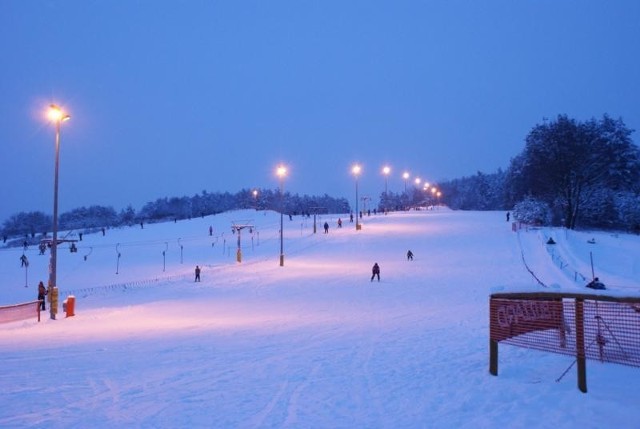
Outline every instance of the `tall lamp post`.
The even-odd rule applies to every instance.
[[[356,229],[357,231],[361,229],[361,226],[359,222],[358,196],[358,177],[361,172],[361,167],[359,164],[355,164],[352,168],[352,173],[354,174],[355,178],[355,197],[356,219]]]
[[[255,209],[257,212],[258,208],[257,200],[258,194],[258,190],[254,189],[252,192],[253,197],[254,199],[254,203]]]
[[[54,295],[57,291],[57,253],[58,213],[58,188],[59,166],[60,133],[61,123],[70,119],[70,115],[63,112],[59,106],[51,104],[48,113],[49,118],[55,125],[55,157],[54,180],[54,195],[53,218],[52,234],[53,234],[51,249],[50,269],[48,285],[48,291],[50,298],[50,318],[55,320],[57,312],[57,296]]]
[[[409,173],[405,171],[402,176],[404,180],[405,184],[405,194],[407,191],[407,182],[410,176],[410,174]]]
[[[384,207],[383,207],[386,213],[387,208],[388,196],[388,177],[391,171],[390,167],[388,166],[384,166],[382,170],[382,172],[385,177],[385,194],[384,192],[385,202]]]
[[[284,179],[287,173],[287,169],[284,165],[277,166],[276,174],[279,178],[280,186],[280,266],[284,266],[284,261],[283,238],[283,212],[284,208],[283,189]]]

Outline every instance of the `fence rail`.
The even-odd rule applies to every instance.
[[[32,301],[30,302],[6,306],[0,306],[0,323],[6,323],[34,318],[40,321],[40,314],[39,310],[40,306],[40,301]]]

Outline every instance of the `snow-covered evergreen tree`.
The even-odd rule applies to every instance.
[[[526,138],[526,147],[521,155],[513,159],[508,175],[508,189],[507,194],[513,202],[527,195],[531,195],[563,210],[562,218],[565,227],[574,228],[582,216],[582,224],[594,224],[598,218],[607,220],[613,213],[603,214],[598,206],[584,207],[589,202],[598,200],[596,193],[600,193],[603,188],[615,191],[629,189],[636,184],[640,176],[640,152],[630,139],[631,132],[620,119],[614,120],[605,115],[602,119],[580,122],[560,114],[556,120],[536,125]],[[586,217],[589,213],[596,217],[590,220]]]

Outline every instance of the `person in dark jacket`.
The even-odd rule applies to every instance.
[[[378,283],[380,280],[380,268],[377,262],[373,264],[372,271],[371,282],[377,276]]]
[[[593,289],[602,290],[606,289],[605,285],[601,282],[600,281],[598,277],[595,277],[592,281],[587,284],[586,287],[589,288]]]
[[[45,296],[46,296],[48,292],[45,287],[42,281],[40,281],[38,285],[38,299],[40,302],[40,310],[45,311],[46,309],[45,300]]]
[[[327,234],[328,234],[329,230],[329,226],[328,222],[325,222],[324,225],[324,233]]]
[[[407,255],[407,260],[413,260],[413,256],[414,256],[413,252],[410,250],[408,250]]]
[[[197,265],[195,269],[195,282],[200,282],[200,274],[201,270],[199,266]]]

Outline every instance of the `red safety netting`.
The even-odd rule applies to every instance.
[[[535,294],[495,294],[490,297],[490,339],[496,342],[591,359],[640,367],[640,298],[616,298],[600,296],[569,294],[539,293]]]
[[[38,318],[38,310],[40,302],[38,301],[33,301],[31,302],[7,306],[0,306],[0,323],[5,323],[33,318]]]

